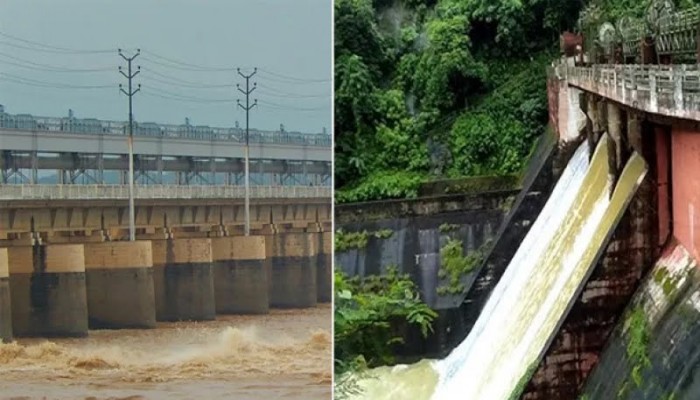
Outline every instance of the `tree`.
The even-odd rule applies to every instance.
[[[390,66],[386,53],[384,41],[377,29],[374,14],[374,9],[370,0],[337,0],[335,6],[335,23],[334,30],[335,38],[336,58],[352,55],[358,55],[368,67],[373,79],[379,79]]]

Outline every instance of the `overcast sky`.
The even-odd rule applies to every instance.
[[[331,131],[332,51],[332,0],[0,0],[0,102],[7,112],[56,117],[66,116],[72,108],[76,117],[121,120],[128,119],[127,97],[119,92],[118,85],[127,81],[117,70],[118,65],[127,65],[117,53],[117,48],[128,49],[127,55],[139,47],[142,53],[133,63],[143,68],[133,83],[142,83],[142,90],[134,96],[134,116],[137,121],[181,124],[187,116],[193,125],[233,126],[236,120],[244,127],[245,114],[234,102],[242,96],[233,85],[244,82],[234,70],[214,71],[208,69],[217,68],[260,68],[253,80],[259,86],[251,97],[259,100],[258,106],[251,111],[251,127],[273,130],[283,123],[287,131],[320,132],[324,126]],[[69,50],[96,51],[88,53],[78,53]]]

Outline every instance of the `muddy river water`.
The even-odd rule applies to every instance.
[[[218,316],[216,321],[203,322],[160,323],[155,330],[107,330],[91,331],[87,339],[21,339],[14,343],[0,344],[0,399],[211,399],[330,399],[332,370],[331,347],[331,306],[323,304],[315,308],[298,310],[271,310],[270,314],[257,316]]]

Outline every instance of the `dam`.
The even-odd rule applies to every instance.
[[[13,115],[4,114],[0,128],[0,334],[1,393],[14,397],[51,395],[65,400],[96,394],[107,397],[190,398],[204,392],[225,397],[274,396],[302,391],[306,398],[323,398],[330,389],[330,333],[331,267],[330,262],[331,188],[323,183],[330,170],[330,143],[311,137],[260,131],[255,139],[253,184],[250,188],[250,236],[244,234],[245,217],[240,132],[228,131],[191,132],[173,128],[162,132],[141,132],[135,136],[137,172],[134,213],[135,241],[129,241],[128,187],[125,183],[126,141],[122,130],[113,122],[89,125],[58,123],[57,119],[39,118],[21,126]],[[191,169],[207,158],[207,172]],[[278,378],[275,385],[266,382],[272,374]]]
[[[394,398],[439,399],[450,398],[508,398],[545,348],[586,277],[600,255],[599,246],[611,236],[611,232],[646,173],[646,165],[639,156],[633,155],[614,186],[609,167],[609,137],[603,136],[592,155],[586,142],[580,145],[545,206],[491,295],[468,337],[444,360],[405,367],[384,368],[377,379],[368,378],[364,387],[363,398],[389,399]],[[423,386],[417,389],[414,384],[408,384],[416,375],[433,377],[422,381]],[[464,385],[464,381],[477,384]],[[416,397],[416,389],[422,396]]]
[[[481,262],[460,277],[462,295],[441,292],[440,257],[437,250],[444,242],[444,231],[438,245],[425,246],[426,241],[413,248],[416,261],[404,255],[399,267],[409,273],[427,304],[438,311],[434,334],[422,340],[405,331],[407,346],[398,346],[403,364],[369,370],[357,381],[362,393],[350,398],[495,399],[694,399],[698,397],[697,374],[698,294],[697,285],[698,235],[699,151],[697,65],[671,62],[675,56],[697,56],[696,40],[674,40],[698,26],[690,23],[680,31],[664,28],[656,45],[664,63],[659,65],[641,53],[642,61],[627,65],[611,57],[592,63],[571,58],[556,60],[548,71],[547,88],[551,137],[544,136],[514,194],[511,189],[469,195],[476,200],[461,204],[461,214],[477,214],[469,221],[455,218],[452,200],[444,198],[444,207],[433,207],[433,227],[445,222],[457,225],[452,234],[462,240],[465,254],[479,254]],[[362,255],[336,254],[346,273],[353,273],[351,260],[386,257],[417,242],[375,238]],[[410,221],[399,229],[429,229],[411,209],[400,217]],[[397,216],[386,213],[371,224],[388,227]],[[370,227],[348,219],[340,222],[345,229]],[[672,17],[679,21],[697,17],[697,10]],[[624,46],[624,56],[636,49]],[[357,267],[354,275],[369,274]]]

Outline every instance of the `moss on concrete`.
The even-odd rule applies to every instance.
[[[504,176],[482,176],[433,181],[422,184],[419,190],[419,196],[433,196],[449,194],[456,194],[477,193],[498,191],[517,190],[520,188],[520,175],[506,175]]]
[[[640,387],[643,383],[642,376],[645,370],[651,366],[651,361],[648,353],[648,349],[650,338],[650,329],[646,317],[644,309],[641,305],[637,305],[631,312],[629,312],[625,321],[627,341],[626,352],[631,371],[631,377],[636,387]]]
[[[342,252],[354,249],[364,249],[368,243],[371,236],[378,239],[385,239],[391,237],[394,232],[390,229],[383,229],[373,232],[369,232],[365,230],[360,232],[346,232],[339,230],[335,232],[334,243],[335,251]]]
[[[508,398],[508,400],[518,400],[522,396],[525,389],[527,385],[536,371],[538,366],[538,362],[532,362],[528,367],[525,373],[521,377],[517,383],[515,387]]]
[[[667,298],[671,298],[677,291],[678,287],[678,283],[680,282],[681,278],[680,276],[674,276],[670,274],[667,268],[661,266],[654,274],[653,278],[655,282],[661,287],[663,292]]]
[[[462,277],[471,272],[480,265],[484,258],[484,250],[491,243],[488,241],[478,249],[466,255],[463,254],[463,241],[451,237],[440,250],[440,255],[441,265],[437,275],[441,279],[447,279],[447,284],[437,287],[437,295],[458,294],[462,293],[465,289],[464,285],[460,282]]]
[[[459,227],[460,226],[456,224],[452,224],[444,223],[439,226],[439,231],[442,233],[448,233],[457,230]]]

